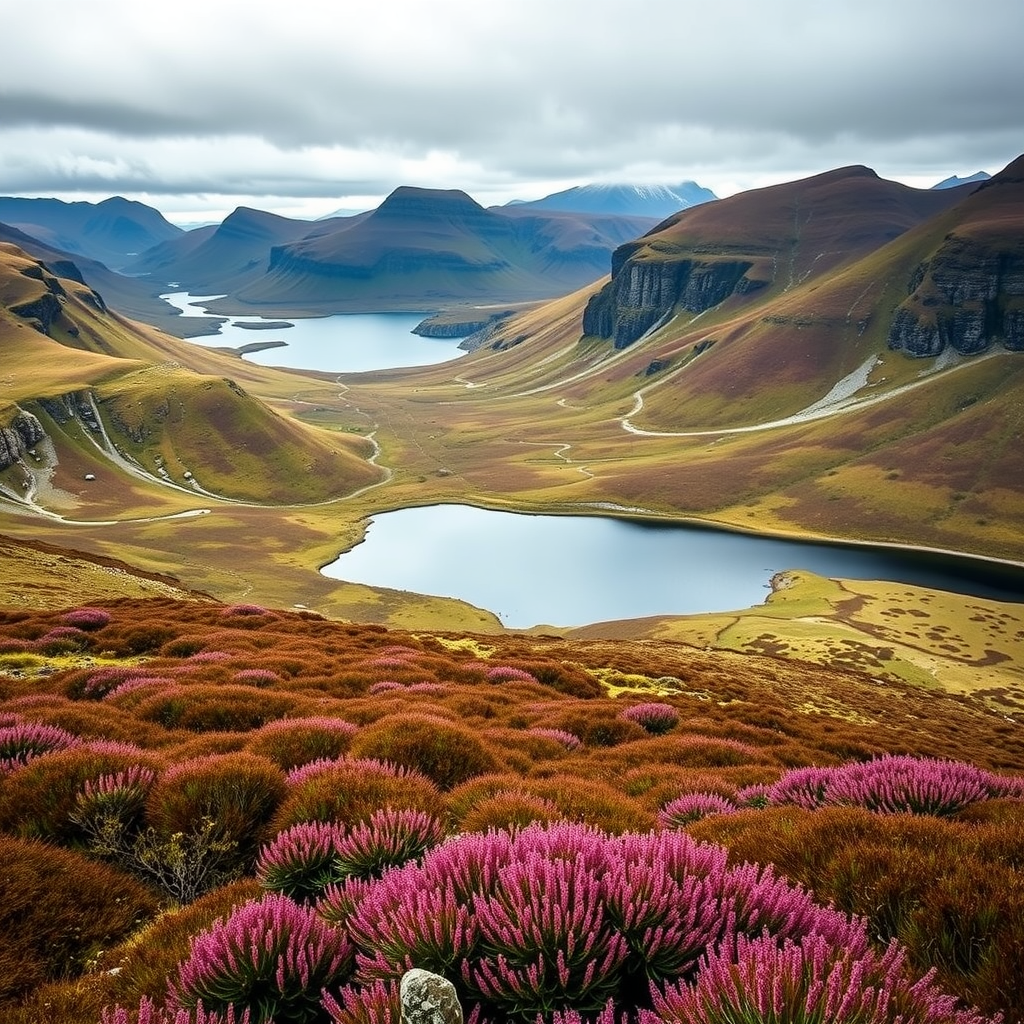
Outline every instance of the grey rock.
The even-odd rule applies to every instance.
[[[401,1024],[462,1024],[463,1014],[453,985],[447,979],[422,969],[414,969],[405,973],[400,982]]]

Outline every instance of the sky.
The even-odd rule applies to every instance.
[[[1017,0],[466,0],[287,0],[279,3],[191,0],[156,6],[133,0],[0,0],[0,194],[97,201],[115,194],[147,202],[177,224],[217,221],[242,204],[303,219],[371,208],[399,184],[462,189],[485,205],[537,198],[585,182],[675,183],[693,179],[721,197],[851,164],[866,164],[885,177],[925,188],[952,174],[994,173],[1024,151],[1024,4]]]

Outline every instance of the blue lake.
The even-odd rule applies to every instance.
[[[188,339],[193,343],[209,347],[238,347],[253,343],[284,341],[286,345],[246,354],[244,358],[261,365],[335,372],[353,372],[433,364],[455,359],[467,353],[457,347],[461,339],[424,338],[410,333],[426,314],[406,313],[376,313],[372,314],[340,314],[317,318],[272,318],[268,321],[257,316],[233,317],[222,325],[219,333]],[[164,299],[190,317],[209,315],[212,321],[224,319],[221,315],[203,313],[202,303],[220,296],[198,296],[178,292],[162,295]],[[288,322],[292,326],[254,329],[238,326],[245,323],[263,324]]]
[[[380,513],[372,518],[365,540],[321,570],[330,578],[419,593],[458,598],[496,613],[507,628],[523,628],[543,624],[567,627],[614,619],[741,609],[764,602],[772,575],[784,570],[805,569],[823,576],[891,580],[1005,600],[1024,600],[1024,574],[1005,575],[977,560],[895,553],[886,550],[799,543],[685,526],[655,525],[595,516],[528,515],[484,510],[462,505],[442,505]]]

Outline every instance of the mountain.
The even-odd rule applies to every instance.
[[[293,219],[245,207],[238,207],[221,224],[197,229],[149,249],[126,268],[129,273],[145,276],[148,280],[165,284],[170,283],[197,294],[230,293],[266,274],[271,249],[296,240],[341,228],[339,220],[315,222]]]
[[[606,214],[621,216],[646,216],[661,220],[681,210],[715,200],[715,193],[691,180],[676,185],[593,184],[578,186],[532,201],[516,201],[508,205],[535,210]]]
[[[840,264],[873,250],[960,199],[963,192],[919,190],[879,178],[870,168],[854,166],[832,171],[803,180],[744,193],[674,215],[650,233],[615,250],[610,281],[589,303],[583,317],[583,333],[611,339],[617,348],[626,347],[677,311],[698,314],[731,298],[737,303],[763,290],[761,299],[832,271]]]
[[[432,190],[405,186],[396,190],[373,213],[339,222],[323,222],[301,238],[271,246],[266,274],[251,278],[230,297],[244,304],[282,309],[339,310],[432,309],[449,302],[467,300],[510,301],[548,297],[570,291],[606,272],[609,255],[615,246],[652,226],[652,218],[560,213],[538,214],[522,208],[485,209],[460,190]]]
[[[83,202],[68,203],[55,199],[36,199],[0,197],[0,221],[12,226],[50,246],[102,262],[115,269],[120,269],[137,254],[159,243],[179,236],[183,230],[167,222],[158,211],[141,203],[118,197],[112,197],[98,204]]]
[[[941,189],[954,188],[964,184],[975,183],[986,181],[990,179],[991,175],[983,171],[978,171],[971,175],[965,177],[951,176],[933,185],[932,189]]]

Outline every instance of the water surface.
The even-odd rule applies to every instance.
[[[457,348],[461,339],[424,338],[410,333],[426,314],[408,313],[374,313],[370,314],[338,314],[324,317],[287,319],[289,326],[255,329],[237,326],[244,323],[256,324],[281,323],[285,318],[263,318],[256,316],[230,317],[219,333],[191,338],[190,342],[208,347],[232,347],[283,340],[287,345],[249,353],[242,357],[261,365],[338,372],[353,372],[433,364],[455,359],[467,353]],[[220,315],[204,313],[201,304],[221,296],[194,296],[184,291],[162,295],[164,299],[190,317],[210,316],[211,320],[224,318]]]
[[[761,603],[769,593],[771,576],[785,570],[803,569],[828,577],[891,580],[1005,600],[1022,600],[1021,591],[987,577],[983,567],[968,560],[938,560],[877,550],[793,542],[684,526],[646,524],[596,516],[528,515],[484,510],[462,505],[442,505],[380,513],[372,518],[365,540],[321,571],[332,578],[424,594],[458,598],[496,613],[507,628],[523,628],[543,624],[567,627],[608,620],[664,614],[684,614],[741,609]]]

